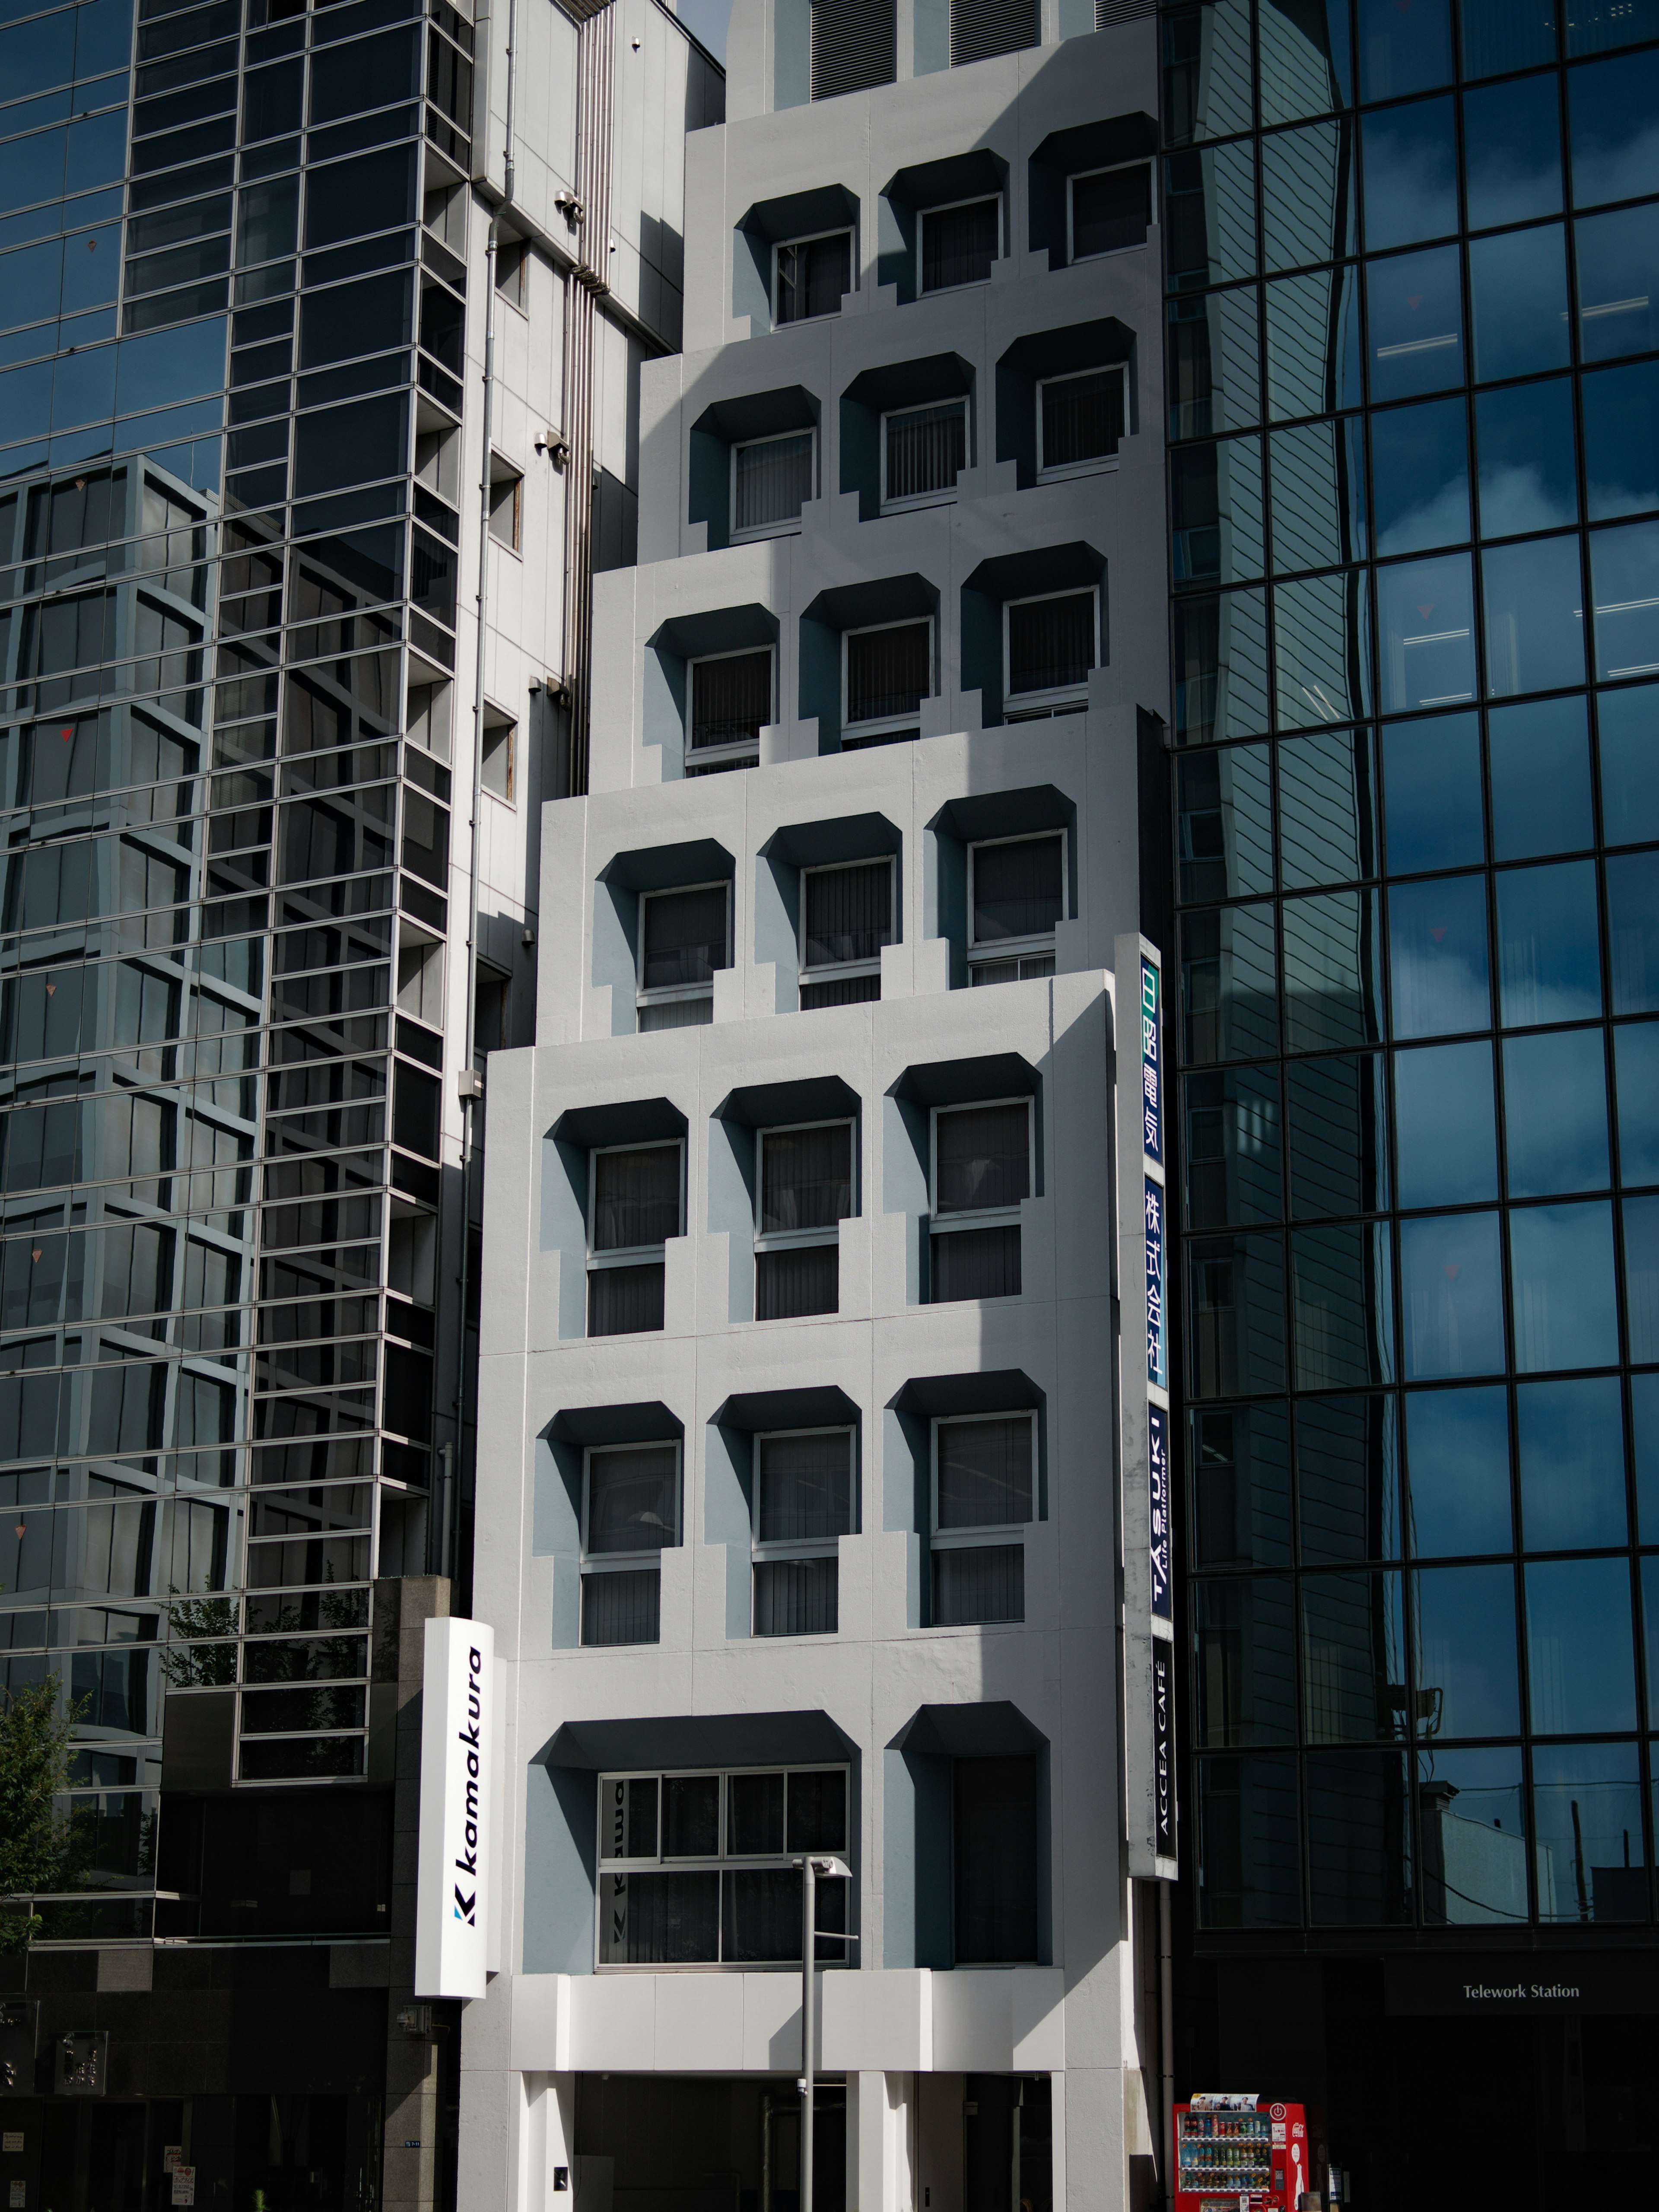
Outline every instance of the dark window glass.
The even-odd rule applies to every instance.
[[[1456,246],[1445,246],[1367,264],[1366,289],[1370,327],[1371,398],[1379,402],[1444,390],[1461,385],[1464,377],[1460,252]]]
[[[1529,1553],[1623,1545],[1628,1541],[1622,1394],[1617,1376],[1522,1384],[1516,1395],[1523,1546]]]
[[[1508,1217],[1516,1365],[1522,1372],[1540,1372],[1614,1364],[1619,1353],[1611,1206],[1605,1202],[1516,1208]]]
[[[681,1161],[679,1146],[673,1144],[653,1147],[597,1152],[593,1157],[594,1193],[592,1249],[600,1253],[656,1245],[680,1233]]]
[[[1612,858],[1606,866],[1609,938],[1611,948],[1613,1012],[1616,1014],[1659,1012],[1659,859],[1649,853]]]
[[[1352,46],[1346,0],[1267,0],[1259,17],[1261,118],[1264,126],[1351,105],[1353,94]]]
[[[325,410],[301,416],[296,426],[295,453],[295,486],[301,496],[398,473],[407,466],[407,404],[402,397],[388,397]]]
[[[1533,1751],[1533,1820],[1538,1868],[1539,1917],[1545,1922],[1627,1922],[1648,1917],[1649,1876],[1643,1828],[1638,1748],[1634,1743],[1537,1745]]]
[[[677,1541],[678,1449],[672,1444],[655,1444],[593,1452],[588,1462],[588,1510],[586,1548],[590,1556],[656,1550]]]
[[[1621,1558],[1533,1561],[1525,1569],[1528,1685],[1532,1729],[1541,1735],[1633,1729],[1637,1722],[1629,1561]]]
[[[1246,427],[1260,420],[1260,315],[1257,292],[1252,287],[1201,298],[1171,301],[1167,308],[1170,435],[1177,437],[1202,436]]]
[[[1353,127],[1344,118],[1273,135],[1261,140],[1264,267],[1271,272],[1339,259],[1354,252],[1357,214]]]
[[[994,1624],[1024,1620],[1024,1547],[1018,1545],[953,1547],[937,1551],[933,1555],[933,1625],[942,1626]]]
[[[659,1330],[664,1326],[665,1270],[661,1261],[640,1265],[596,1269],[589,1273],[588,1334],[595,1337]]]
[[[1447,96],[1368,114],[1362,128],[1366,246],[1372,251],[1455,234],[1458,228],[1455,128],[1453,98]]]
[[[769,1131],[763,1133],[760,1230],[765,1234],[830,1228],[853,1211],[851,1127],[844,1123],[823,1127]]]
[[[1563,203],[1558,79],[1544,75],[1467,93],[1463,103],[1467,201],[1470,228],[1480,229],[1560,213]]]
[[[953,491],[958,473],[967,463],[965,402],[954,402],[888,415],[885,420],[885,496],[890,501]]]
[[[1222,899],[1270,891],[1273,889],[1273,838],[1268,747],[1251,744],[1182,756],[1177,759],[1179,896],[1183,902]]]
[[[1294,1741],[1297,1735],[1293,1581],[1286,1576],[1200,1582],[1193,1586],[1197,1742],[1202,1747],[1234,1747]]]
[[[1265,1405],[1194,1413],[1192,1417],[1195,1564],[1200,1566],[1280,1566],[1291,1563],[1288,1428],[1283,1405]]]
[[[733,1856],[781,1856],[784,1849],[784,1777],[783,1773],[732,1774],[727,1780],[727,1851]]]
[[[953,1768],[955,1957],[957,1965],[1034,1961],[1037,1955],[1037,1760],[1033,1755],[1008,1758],[957,1759]]]
[[[1650,1545],[1659,1542],[1659,1375],[1645,1374],[1631,1377],[1631,1389],[1638,1503],[1638,1540]],[[1650,1637],[1648,1646],[1650,1654],[1659,1653],[1659,1645]],[[1650,1699],[1650,1711],[1659,1711],[1659,1698]]]
[[[846,719],[850,723],[915,714],[921,700],[932,693],[932,626],[925,620],[884,629],[849,633],[846,641]]]
[[[397,271],[305,295],[301,304],[300,367],[307,368],[386,348],[406,344],[410,337],[410,279],[407,272]]]
[[[1370,417],[1376,551],[1383,557],[1465,542],[1470,535],[1469,467],[1465,404],[1460,397],[1378,412]]]
[[[1395,1405],[1392,1396],[1370,1395],[1301,1401],[1297,1409],[1297,1449],[1301,1560],[1304,1565],[1324,1565],[1401,1556],[1401,1501]]]
[[[1510,1197],[1533,1197],[1604,1188],[1611,1180],[1602,1035],[1599,1030],[1510,1038],[1504,1045],[1507,1181]]]
[[[757,1561],[754,1570],[754,1632],[757,1636],[834,1634],[838,1628],[838,1562],[835,1558]],[[793,1906],[795,1929],[792,1949],[777,1955],[799,1957],[800,1905],[797,1875]]]
[[[1425,1036],[1486,1029],[1491,1020],[1485,878],[1467,875],[1390,889],[1389,898],[1394,1028],[1397,1037]]]
[[[858,866],[808,871],[804,878],[805,915],[804,964],[810,967],[876,958],[884,946],[892,942],[891,908],[893,865],[886,858]]]
[[[1568,74],[1574,203],[1580,208],[1659,192],[1659,152],[1652,130],[1652,118],[1659,105],[1659,53],[1650,51],[1573,70]],[[1626,36],[1652,35],[1631,23]]]
[[[1295,1754],[1262,1756],[1207,1758],[1199,1763],[1200,1900],[1203,1924],[1208,1928],[1294,1927],[1301,1919],[1301,1849]]]
[[[1517,1748],[1449,1749],[1438,1747],[1418,1755],[1418,1796],[1422,1850],[1421,1893],[1425,1923],[1432,1925],[1527,1922],[1528,1916],[1528,1863],[1530,1857],[1521,1753]]]
[[[1041,392],[1042,467],[1046,470],[1073,466],[1115,454],[1125,433],[1124,380],[1121,369],[1109,368],[1044,381]]]
[[[1373,891],[1330,893],[1285,902],[1282,910],[1285,1043],[1290,1051],[1304,1052],[1377,1042],[1382,1035],[1382,952],[1379,895]]]
[[[373,39],[349,41],[313,54],[311,67],[310,121],[313,125],[410,97],[420,90],[421,46],[419,30],[410,27],[390,31]]]
[[[1385,1223],[1298,1230],[1291,1237],[1292,1316],[1296,1388],[1322,1389],[1395,1379],[1392,1288],[1392,1246],[1389,1225]]]
[[[1355,270],[1349,268],[1283,279],[1267,287],[1267,408],[1270,420],[1285,421],[1358,405],[1363,402],[1363,353]]]
[[[793,1771],[788,1777],[787,1848],[793,1851],[844,1851],[848,1845],[846,1775],[836,1770]],[[826,1915],[820,1925],[840,1925]]]
[[[852,283],[851,233],[839,232],[813,240],[778,246],[776,319],[781,325],[834,313]]]
[[[799,517],[804,502],[813,495],[815,441],[811,432],[758,441],[735,448],[733,528],[741,531],[768,528]]]
[[[1398,875],[1478,864],[1486,855],[1479,724],[1472,714],[1392,725],[1383,732],[1388,872]]]
[[[1189,1386],[1196,1397],[1224,1397],[1281,1390],[1285,1388],[1284,1256],[1282,1239],[1276,1236],[1237,1237],[1196,1241],[1187,1248],[1185,1269],[1189,1320],[1186,1334]]]
[[[1033,1420],[1023,1415],[940,1423],[937,1431],[938,1478],[938,1527],[943,1530],[1005,1526],[1029,1521],[1031,1517]]]
[[[1602,1001],[1595,863],[1590,860],[1503,872],[1497,878],[1500,1009],[1504,1026],[1521,1027],[1600,1015]]]
[[[1510,1565],[1435,1568],[1413,1576],[1413,1610],[1416,1665],[1413,1711],[1414,1730],[1419,1737],[1450,1738],[1515,1735],[1521,1729],[1514,1574]]]
[[[642,901],[644,943],[641,971],[641,987],[648,989],[709,982],[715,970],[728,967],[726,915],[728,893],[726,885],[719,884],[692,890],[653,894]]]
[[[1024,1100],[1007,1104],[939,1110],[935,1118],[936,1158],[934,1210],[939,1215],[1014,1206],[1030,1194],[1030,1109]]]
[[[1283,1215],[1283,1172],[1279,1078],[1276,1071],[1243,1070],[1189,1077],[1185,1085],[1186,1171],[1183,1186],[1188,1228],[1217,1228],[1275,1222]]]
[[[1253,144],[1244,142],[1209,150],[1172,155],[1164,161],[1164,221],[1166,258],[1170,289],[1197,289],[1252,274],[1255,269],[1255,163]]]
[[[1586,704],[1580,697],[1532,702],[1493,710],[1487,723],[1492,769],[1494,853],[1498,860],[1518,859],[1587,847],[1594,842]]]
[[[1650,362],[1586,375],[1581,383],[1589,520],[1607,520],[1659,508],[1659,363]]]
[[[1614,1032],[1620,1174],[1626,1186],[1659,1183],[1659,1024],[1644,1023],[1619,1027]]]
[[[1498,1195],[1492,1055],[1490,1043],[1482,1042],[1428,1048],[1395,1054],[1394,1064],[1395,1119],[1400,1206],[1412,1209],[1495,1200]]]
[[[1553,5],[1517,8],[1514,0],[1462,0],[1460,12],[1463,74],[1468,79],[1500,75],[1555,60],[1557,52],[1555,14]]]
[[[835,1244],[762,1252],[757,1255],[757,1320],[790,1319],[838,1310],[838,1250]]]
[[[972,1298],[1010,1297],[1021,1294],[1022,1279],[1020,1229],[1015,1224],[933,1235],[930,1240],[931,1267],[931,1303],[945,1303]]]
[[[1048,933],[1064,916],[1062,838],[1056,833],[1020,840],[975,846],[973,849],[974,892],[973,941],[975,945]]]
[[[1395,1571],[1310,1575],[1302,1578],[1304,1727],[1307,1741],[1317,1744],[1389,1740],[1404,1732],[1405,1647],[1401,1575]]]
[[[1581,356],[1586,362],[1653,350],[1659,343],[1659,244],[1650,208],[1637,207],[1579,220],[1575,226]]]
[[[1407,1220],[1400,1224],[1403,1374],[1408,1381],[1501,1372],[1506,1365],[1498,1214],[1482,1212]]]
[[[1273,563],[1275,573],[1322,568],[1363,558],[1368,550],[1368,509],[1362,425],[1355,417],[1276,432],[1269,439],[1270,478],[1273,498]]]
[[[1145,244],[1151,221],[1152,172],[1149,166],[1139,166],[1072,179],[1072,250],[1073,258],[1079,259]]]
[[[994,198],[960,207],[922,211],[921,289],[927,293],[987,280],[998,253],[1000,228],[1000,202]]]
[[[580,1638],[585,1647],[659,1642],[659,1571],[653,1569],[639,1571],[588,1575],[582,1577]],[[653,1883],[684,1881],[685,1877],[629,1877],[630,1887]],[[672,1952],[659,1955],[713,1957],[713,1951],[695,1949],[688,1953]],[[652,1949],[643,1949],[629,1955],[648,1959],[660,1954]],[[663,1892],[655,1887],[647,1893],[660,1898]]]
[[[1419,0],[1406,11],[1399,8],[1396,0],[1358,0],[1360,98],[1367,101],[1395,99],[1446,84],[1453,76],[1449,0]]]
[[[1408,1523],[1413,1553],[1425,1558],[1510,1551],[1512,1544],[1508,1399],[1502,1385],[1405,1394],[1405,1411],[1410,1497]]]
[[[1411,1848],[1407,1756],[1399,1751],[1322,1752],[1310,1755],[1307,1764],[1309,1880],[1312,1918],[1316,1925],[1401,1924],[1412,1917]]]
[[[1644,685],[1600,696],[1598,708],[1604,835],[1608,844],[1626,844],[1659,840],[1659,751],[1651,742],[1659,686]]]
[[[415,215],[416,153],[398,147],[313,171],[307,201],[306,245],[314,248],[412,222]]]
[[[772,657],[769,649],[693,663],[692,670],[692,747],[720,745],[757,738],[760,728],[772,720]]]
[[[1409,712],[1473,700],[1477,696],[1473,578],[1469,556],[1459,554],[1434,560],[1392,564],[1377,574],[1381,706],[1385,714]]]
[[[1012,696],[1083,684],[1096,664],[1096,593],[1091,590],[1047,599],[1014,603],[1008,606],[1008,690]]]
[[[761,1542],[817,1540],[851,1532],[851,1436],[844,1431],[764,1437],[758,1445],[759,1497],[756,1531]]]
[[[1566,367],[1571,360],[1564,228],[1559,224],[1476,240],[1468,247],[1475,377],[1480,383]]]

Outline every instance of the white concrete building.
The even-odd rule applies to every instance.
[[[689,141],[684,354],[642,372],[639,565],[597,580],[590,794],[544,810],[537,1044],[490,1058],[475,1613],[494,1624],[506,1698],[498,1973],[464,2021],[461,2204],[787,2212],[799,2202],[800,1853],[833,1854],[851,1873],[819,1887],[820,1959],[816,2212],[1117,2205],[1147,2200],[1158,2106],[1157,1917],[1146,1827],[1145,1524],[1139,947],[1162,930],[1164,696],[1161,313],[1152,161],[1157,52],[1150,10],[952,7],[845,0],[737,0],[726,122]]]

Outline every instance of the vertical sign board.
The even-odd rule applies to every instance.
[[[491,1753],[497,1738],[493,1628],[465,1619],[433,1618],[425,1624],[415,1986],[419,1997],[471,1998],[484,1995],[489,1957],[491,1873],[498,1841],[493,1830],[501,1793]]]
[[[1123,1468],[1121,1499],[1124,1577],[1125,1774],[1130,1872],[1139,1879],[1175,1880],[1177,1874],[1177,1810],[1174,1708],[1172,1450],[1168,1295],[1171,1237],[1166,1178],[1168,1143],[1164,1045],[1162,964],[1158,951],[1137,933],[1116,939],[1117,1135]]]

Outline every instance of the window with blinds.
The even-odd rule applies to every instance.
[[[1040,474],[1045,477],[1071,473],[1090,467],[1116,454],[1127,426],[1127,370],[1120,364],[1043,381],[1039,385]]]
[[[787,1319],[838,1310],[838,1222],[854,1212],[853,1129],[850,1121],[767,1130],[761,1132],[756,1238],[756,1316],[758,1320]]]
[[[1024,1618],[1024,1529],[1034,1517],[1036,1414],[1021,1411],[1001,1415],[939,1420],[934,1425],[932,1536],[935,1625],[968,1625]]]
[[[1082,690],[1097,660],[1096,629],[1097,592],[1091,587],[1082,591],[1009,603],[1006,607],[1006,689],[1011,700],[1071,690]]]
[[[886,855],[877,860],[803,871],[800,1001],[803,1010],[880,999],[880,949],[892,941],[895,860]]]
[[[729,941],[729,885],[720,884],[645,894],[640,901],[638,1026],[641,1031],[704,1024],[711,1021],[713,974],[731,965]]]
[[[894,82],[896,75],[896,12],[895,0],[811,0],[811,28],[810,95],[813,102]]]
[[[754,1632],[757,1635],[834,1633],[837,1626],[837,1539],[853,1529],[853,1431],[839,1429],[769,1434],[757,1440],[754,1587]]]
[[[849,724],[887,723],[916,714],[922,699],[932,694],[932,622],[927,620],[845,633],[845,720]]]
[[[852,288],[852,236],[850,231],[841,231],[812,239],[779,245],[775,250],[775,319],[780,325],[838,313],[842,296]]]
[[[957,475],[967,464],[966,400],[955,401],[890,413],[884,417],[883,456],[883,503],[890,507],[955,494]]]
[[[929,293],[988,281],[1000,247],[1000,201],[994,197],[950,207],[924,210],[921,221],[921,291]]]
[[[1074,176],[1071,181],[1071,258],[1081,259],[1145,244],[1152,219],[1152,171],[1145,163]]]
[[[682,1146],[672,1144],[601,1149],[590,1155],[588,1334],[598,1337],[659,1330],[664,1323],[664,1242],[681,1233],[683,1170]]]
[[[584,1645],[645,1644],[659,1641],[659,1553],[679,1543],[679,1446],[668,1441],[639,1445],[595,1448],[588,1451],[584,1474],[580,1639]]]
[[[1038,45],[1040,39],[1040,10],[1037,0],[950,0],[951,64],[958,66]]]
[[[1053,932],[1064,914],[1065,840],[1061,831],[1036,836],[982,843],[969,848],[970,894],[969,977],[974,985],[1032,979],[1054,974]],[[982,957],[988,948],[994,948],[995,957]]]
[[[690,746],[693,750],[735,746],[757,750],[760,727],[773,721],[773,653],[769,647],[753,652],[721,655],[691,662]]]
[[[930,1303],[952,1303],[964,1299],[1017,1296],[1022,1291],[1020,1203],[1031,1191],[1031,1107],[1027,1099],[936,1110],[933,1118],[933,1211],[930,1226]]]
[[[1039,1948],[1037,1760],[1030,1753],[988,1759],[958,1759],[953,1762],[952,1801],[954,1964],[960,1965],[1009,1965],[1036,1960]],[[979,1612],[966,1617],[988,1620],[1023,1619],[1023,1584],[998,1586],[988,1571],[981,1595],[988,1604],[1018,1609]],[[972,1555],[986,1561],[988,1571],[993,1554]]]
[[[815,437],[811,430],[749,442],[733,447],[732,536],[766,534],[799,519],[803,504],[813,496],[815,487]]]

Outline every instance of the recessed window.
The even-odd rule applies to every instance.
[[[516,552],[520,550],[522,526],[522,477],[516,474],[492,478],[489,494],[489,535],[497,543]]]
[[[738,444],[732,448],[732,536],[734,539],[769,535],[799,520],[802,505],[815,495],[816,433],[809,429]]]
[[[932,1303],[1019,1295],[1022,1286],[1019,1206],[1032,1189],[1033,1104],[1030,1097],[933,1109],[931,1237]]]
[[[1152,173],[1150,166],[1143,163],[1073,176],[1070,192],[1070,258],[1077,260],[1145,245],[1152,218]]]
[[[894,509],[955,495],[957,475],[967,465],[967,410],[965,398],[890,412],[883,416],[882,448],[883,469],[882,498],[884,508]]]
[[[1083,472],[1116,455],[1127,426],[1127,367],[1117,365],[1041,381],[1038,391],[1040,451],[1039,476],[1046,479]]]
[[[525,240],[503,238],[498,244],[495,262],[495,283],[498,294],[516,307],[524,308],[526,300],[527,272],[529,249]]]
[[[842,230],[811,239],[781,244],[775,248],[775,320],[783,325],[838,314],[842,296],[852,289],[852,231]]]
[[[759,731],[775,720],[773,648],[769,647],[701,658],[690,663],[690,750],[698,755],[751,761],[758,757]]]
[[[763,1321],[834,1313],[838,1310],[838,1224],[854,1212],[854,1131],[850,1120],[765,1129],[760,1132],[756,1222],[756,1316]]]
[[[684,1146],[678,1141],[595,1149],[590,1155],[588,1285],[588,1334],[596,1337],[660,1330],[664,1324],[665,1243],[684,1231]]]
[[[848,1770],[843,1766],[606,1774],[600,1777],[596,1962],[599,1968],[698,1965],[800,1966],[802,1943],[802,1876],[790,1858],[807,1852],[848,1853]],[[821,1879],[817,1885],[817,1963],[846,1964],[849,1947],[830,1932],[847,1928],[847,1882]]]
[[[711,1023],[714,974],[732,965],[729,884],[721,883],[646,894],[641,898],[637,1023],[641,1032]]]
[[[758,1635],[834,1634],[837,1627],[837,1539],[853,1530],[854,1433],[848,1427],[761,1435],[755,1442],[754,1634]]]
[[[984,842],[969,848],[970,980],[975,986],[1045,977],[1054,973],[1054,930],[1064,915],[1065,834],[1058,831],[1027,837]]]
[[[1005,605],[1006,691],[1010,719],[1019,719],[1022,708],[1030,715],[1073,710],[1086,705],[1087,678],[1097,663],[1098,591],[1092,586],[1081,591],[1010,602]]]
[[[880,999],[880,951],[893,940],[896,858],[885,856],[874,860],[805,869],[802,871],[802,927],[800,1005],[804,1011]]]
[[[914,721],[922,699],[933,694],[933,624],[930,617],[844,633],[844,719],[856,741],[896,731],[905,721]]]
[[[659,1553],[679,1543],[680,1448],[677,1441],[592,1448],[586,1455],[583,1507],[580,1641],[585,1646],[650,1644],[659,1640]]]
[[[401,935],[398,957],[398,1004],[400,1012],[436,1029],[443,1026],[444,946],[442,942],[417,937],[410,932]]]
[[[921,211],[921,291],[928,293],[986,282],[1000,252],[1001,202],[994,197]]]
[[[1033,1517],[1036,1459],[1036,1414],[1024,1410],[990,1416],[942,1419],[934,1423],[932,1538],[934,1625],[941,1626],[1018,1621],[1024,1618],[1024,1529]]]
[[[483,788],[506,802],[512,802],[514,797],[515,728],[511,722],[486,723],[483,729],[481,778]]]

